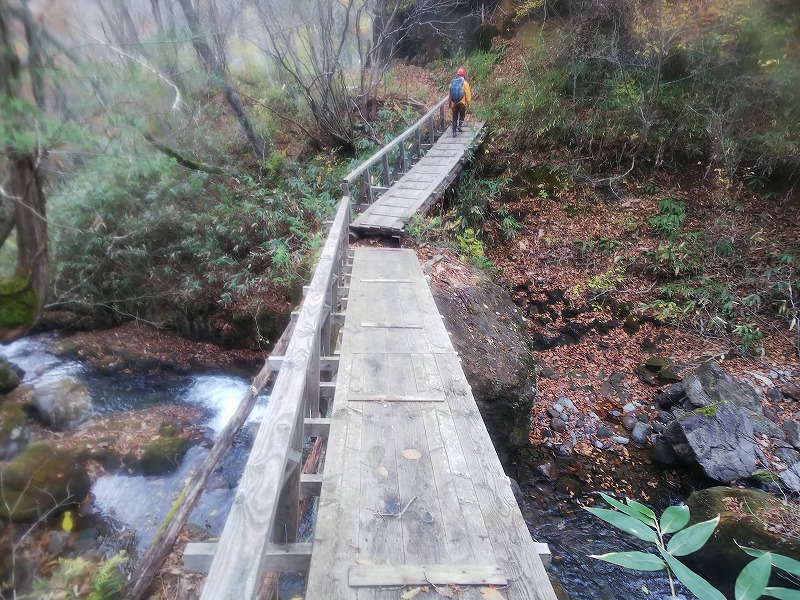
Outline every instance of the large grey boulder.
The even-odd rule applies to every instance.
[[[492,441],[503,465],[508,468],[516,451],[527,444],[529,439],[531,412],[537,391],[535,364],[528,345],[525,322],[508,293],[481,272],[460,264],[460,278],[449,278],[446,270],[432,273],[433,294],[454,346],[461,360],[464,371]]]
[[[663,440],[671,446],[676,457],[685,464],[696,465],[706,475],[712,479],[726,483],[751,476],[758,467],[758,451],[753,433],[774,433],[781,439],[782,432],[777,426],[764,417],[759,394],[750,386],[731,377],[716,362],[710,361],[700,366],[697,370],[666,390],[658,400],[662,406],[676,408],[673,413],[677,418],[669,424],[658,443],[663,448]]]
[[[686,464],[696,464],[709,477],[717,481],[728,483],[737,479],[749,477],[757,468],[756,446],[753,440],[753,429],[748,412],[735,406],[731,403],[725,402],[712,409],[691,413],[670,423],[663,436],[671,445],[678,458]]]
[[[92,400],[86,388],[76,379],[72,377],[66,377],[53,381],[37,385],[35,389],[34,405],[46,425],[58,430],[68,430],[76,427],[88,419],[92,410]]]
[[[699,408],[724,403],[731,403],[739,408],[745,408],[760,413],[762,409],[760,402],[761,398],[758,392],[748,384],[737,380],[729,375],[715,361],[708,361],[702,365],[693,373],[684,378],[681,383],[684,395],[693,408]]]

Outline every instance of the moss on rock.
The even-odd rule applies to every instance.
[[[26,328],[32,325],[36,317],[38,302],[37,294],[28,286],[28,282],[21,278],[14,277],[6,279],[0,279],[0,296],[2,300],[0,304],[0,328]]]
[[[144,475],[163,475],[177,470],[180,463],[187,451],[189,446],[189,442],[183,438],[177,437],[159,437],[151,442],[145,447],[141,462],[142,471]]]
[[[46,515],[51,518],[60,514],[73,505],[80,503],[90,491],[90,479],[82,465],[78,464],[72,455],[43,442],[37,442],[27,447],[25,451],[7,465],[2,472],[2,490],[4,502],[0,504],[0,516],[13,521],[24,522],[38,519]]]
[[[25,413],[19,406],[11,405],[0,406],[0,460],[7,460],[16,456],[26,447],[30,440],[30,432],[27,426],[27,417]]]
[[[719,486],[691,493],[687,503],[691,511],[693,524],[713,518],[720,514],[720,522],[710,539],[701,549],[690,555],[691,567],[725,593],[732,594],[736,576],[751,559],[739,546],[746,546],[779,553],[800,560],[800,542],[797,536],[796,507],[788,506],[780,499],[766,492],[755,489],[744,489]],[[777,585],[786,585],[785,581]]]

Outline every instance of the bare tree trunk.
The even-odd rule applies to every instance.
[[[13,230],[16,224],[16,219],[13,199],[7,198],[0,198],[0,248],[1,248]]]
[[[25,155],[12,157],[10,166],[11,194],[17,198],[15,209],[18,256],[16,275],[28,281],[30,287],[36,294],[36,318],[41,313],[48,287],[47,223],[45,216],[45,202],[38,165],[38,153],[33,152]]]
[[[40,153],[38,149],[26,151],[16,148],[7,148],[10,187],[9,188],[10,201],[14,203],[14,217],[17,229],[17,264],[15,276],[22,282],[13,293],[26,293],[25,310],[17,315],[14,323],[7,323],[9,330],[0,332],[0,336],[6,341],[24,333],[39,317],[46,297],[48,285],[47,225],[45,215],[45,201],[39,167]],[[0,0],[0,93],[12,100],[18,99],[21,67],[7,19],[10,12],[6,0]],[[44,85],[41,72],[41,54],[38,35],[26,2],[21,3],[23,23],[28,41],[28,64],[35,100],[42,109],[44,102]],[[35,295],[31,300],[30,291]]]
[[[220,64],[211,48],[207,43],[196,11],[190,0],[178,0],[189,26],[192,36],[192,41],[196,51],[215,85],[220,89],[234,112],[257,157],[263,161],[266,156],[266,150],[264,142],[255,132],[244,110],[241,100],[235,90],[230,87],[225,77]]]

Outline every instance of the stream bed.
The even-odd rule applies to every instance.
[[[60,359],[47,351],[54,337],[40,334],[0,348],[0,353],[25,371],[24,383],[33,385],[67,375],[78,378],[92,395],[96,414],[107,414],[161,405],[191,405],[203,408],[208,439],[188,451],[177,471],[161,477],[115,474],[102,475],[92,487],[94,516],[85,519],[82,548],[112,554],[122,548],[140,554],[151,541],[178,494],[193,471],[203,461],[214,438],[232,415],[249,382],[240,377],[224,375],[172,375],[146,376],[126,374],[102,375],[78,362]],[[522,511],[533,537],[549,544],[553,557],[550,573],[559,597],[574,600],[608,600],[642,598],[658,600],[671,598],[669,584],[664,572],[650,573],[635,572],[591,559],[588,555],[632,549],[646,549],[647,545],[605,524],[582,508],[588,498],[597,497],[594,489],[580,482],[574,473],[595,468],[586,459],[582,465],[578,457],[556,457],[544,449],[532,449],[520,456],[520,484],[523,494]],[[226,455],[192,514],[190,524],[210,537],[220,535],[253,439],[255,428],[246,426],[239,434],[231,450]],[[678,489],[651,489],[648,504],[658,512],[671,504],[682,502],[689,491],[685,486]],[[611,472],[621,479],[636,480],[635,467],[616,465]],[[288,597],[302,591],[302,581],[294,578],[283,587]],[[250,418],[251,423],[260,420],[268,398],[262,397]],[[552,464],[552,472],[545,474],[535,465]],[[678,598],[692,598],[678,586]]]

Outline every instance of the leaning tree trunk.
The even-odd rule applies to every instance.
[[[221,65],[210,46],[205,41],[205,35],[202,30],[198,14],[192,4],[192,0],[178,0],[182,8],[192,35],[192,42],[197,53],[214,83],[222,92],[237,118],[250,143],[253,150],[260,160],[264,160],[266,156],[266,150],[264,142],[255,131],[246,114],[240,98],[236,91],[228,84]]]
[[[39,168],[39,162],[42,155],[39,149],[25,150],[9,147],[6,150],[9,175],[9,192],[4,201],[13,202],[17,233],[17,268],[13,278],[0,281],[0,341],[9,341],[25,334],[41,315],[48,287],[47,221],[45,215],[45,202]],[[0,94],[13,102],[20,97],[19,84],[21,72],[21,62],[17,54],[7,18],[10,13],[7,0],[0,0]],[[20,7],[28,45],[28,65],[33,95],[40,109],[44,111],[44,87],[41,70],[41,52],[34,22],[29,12],[27,3],[23,2]]]
[[[17,233],[17,269],[13,278],[0,281],[0,342],[8,342],[24,335],[37,321],[42,311],[48,288],[48,267],[47,234],[44,199],[38,167],[38,154],[32,153],[23,155],[12,155],[10,162],[10,194],[14,198]]]

